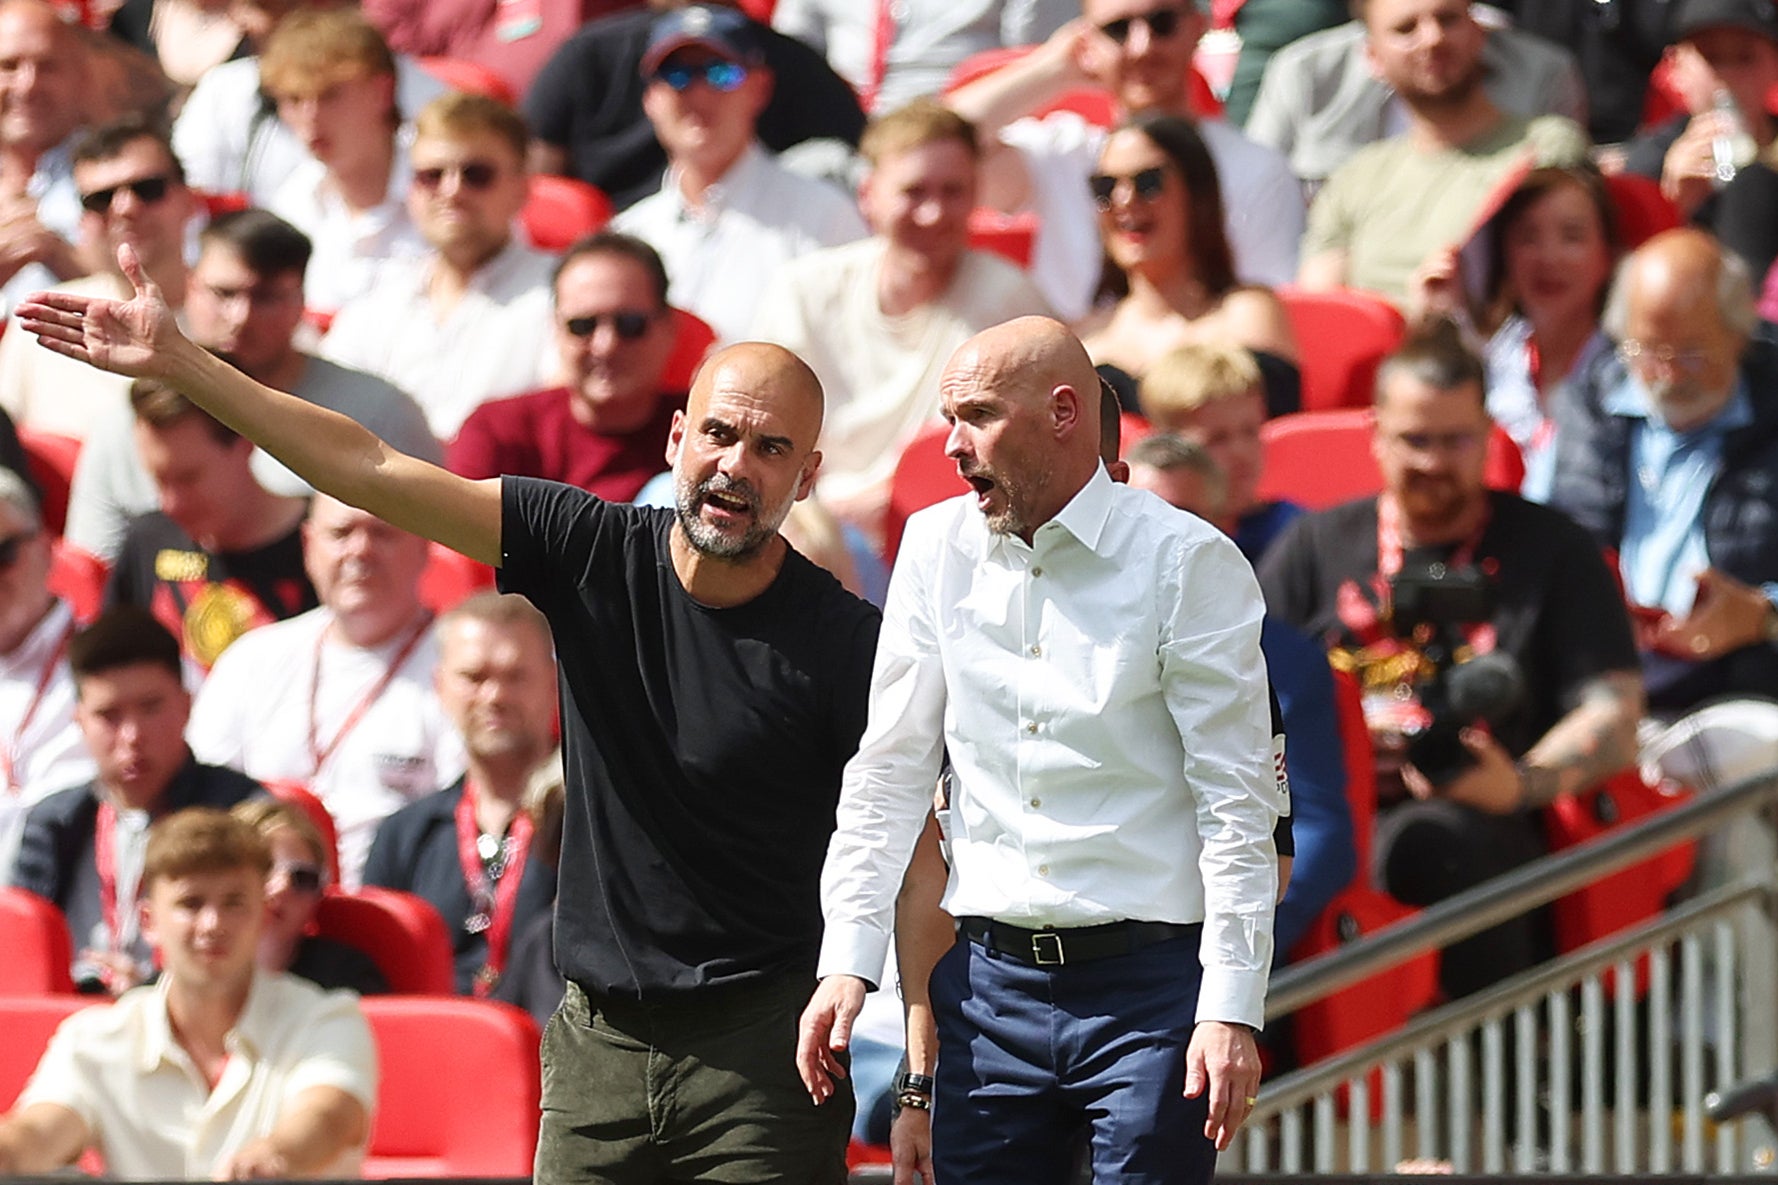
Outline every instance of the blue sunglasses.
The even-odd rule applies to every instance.
[[[695,82],[700,80],[718,92],[733,92],[741,86],[748,74],[747,67],[735,62],[716,60],[697,65],[683,65],[663,66],[656,71],[655,78],[663,82],[675,92],[684,93]]]

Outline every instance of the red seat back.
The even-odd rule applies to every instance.
[[[446,612],[474,593],[495,587],[495,579],[493,569],[440,544],[431,543],[428,561],[420,576],[417,594],[422,603],[437,614]]]
[[[1372,403],[1376,370],[1383,358],[1404,340],[1405,320],[1396,308],[1380,297],[1350,289],[1311,293],[1287,286],[1277,289],[1301,352],[1298,362],[1301,375],[1302,411],[1368,407]]]
[[[378,996],[360,1001],[376,1042],[380,1069],[378,1102],[363,1174],[369,1178],[410,1177],[527,1177],[531,1174],[540,1112],[539,1030],[525,1011],[500,1003],[462,998]]]
[[[972,249],[995,253],[1022,268],[1029,268],[1039,221],[1035,213],[1025,212],[1010,215],[986,206],[973,209],[969,218],[969,245]]]
[[[106,1002],[94,997],[65,994],[61,995],[0,996],[0,1069],[0,1114],[10,1109],[32,1074],[57,1026],[68,1016],[81,1009]]]
[[[537,250],[555,254],[563,253],[578,240],[601,229],[610,219],[612,212],[611,201],[601,189],[578,179],[546,174],[535,174],[530,179],[527,199],[520,216],[528,239]]]
[[[708,323],[694,313],[675,307],[672,311],[675,319],[676,333],[675,341],[661,380],[662,390],[672,392],[688,390],[698,369],[716,341],[716,333]]]
[[[1684,218],[1678,209],[1661,191],[1659,182],[1637,174],[1619,173],[1605,177],[1607,188],[1613,204],[1620,244],[1624,251],[1633,250],[1655,235],[1683,224]]]
[[[1266,422],[1261,429],[1263,457],[1258,491],[1261,499],[1286,499],[1311,510],[1324,509],[1352,499],[1374,495],[1382,489],[1382,475],[1372,451],[1374,417],[1368,407],[1289,414]],[[1490,432],[1484,478],[1489,488],[1517,492],[1524,475],[1524,461],[1517,447],[1504,430],[1496,426]]]
[[[357,948],[370,957],[396,994],[449,995],[454,992],[454,972],[449,934],[441,916],[430,903],[415,895],[395,890],[366,886],[353,893],[329,891],[320,902],[316,914],[317,935]]]
[[[42,512],[46,527],[58,537],[62,534],[67,514],[71,482],[81,448],[81,440],[19,426],[17,433],[24,451],[30,478],[37,484],[42,494]]]
[[[315,827],[322,838],[329,885],[339,885],[339,870],[337,826],[331,813],[321,799],[312,792],[307,785],[293,780],[266,780],[261,783],[272,797],[301,811]]]
[[[68,603],[76,619],[81,622],[90,622],[101,611],[108,570],[103,560],[68,544],[65,539],[57,539],[53,545],[51,563],[46,582],[50,591]]]
[[[438,56],[420,58],[417,64],[427,73],[452,90],[489,97],[509,106],[517,106],[518,96],[512,85],[501,75],[483,64],[470,60]]]
[[[1102,127],[1113,127],[1119,118],[1115,96],[1108,90],[1094,86],[1068,90],[1030,113],[1038,119],[1058,111],[1073,111],[1089,123]],[[949,94],[1016,61],[1032,51],[1036,46],[1014,46],[986,50],[970,55],[954,67],[944,89],[944,94]]]
[[[1333,674],[1336,711],[1343,752],[1347,796],[1352,822],[1357,871],[1354,880],[1361,885],[1369,882],[1377,802],[1375,762],[1372,741],[1364,715],[1361,686],[1351,672],[1336,670]]]
[[[0,971],[0,996],[72,993],[75,987],[71,979],[72,940],[63,912],[52,902],[20,888],[0,888]]]

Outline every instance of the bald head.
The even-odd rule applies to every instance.
[[[1099,463],[1101,383],[1083,346],[1065,326],[1049,318],[1023,317],[977,334],[955,352],[939,382],[944,415],[954,424],[946,448],[971,486],[992,530],[1026,536],[1062,509],[1087,481]]]
[[[696,373],[688,399],[688,415],[694,417],[708,406],[713,394],[720,391],[740,395],[768,406],[798,430],[797,439],[805,450],[813,448],[824,418],[824,395],[817,375],[799,356],[780,346],[764,342],[743,342],[725,347],[707,358]]]
[[[1631,373],[1647,391],[1657,410],[1675,430],[1689,430],[1708,422],[1732,397],[1738,363],[1756,322],[1753,290],[1747,267],[1704,232],[1680,228],[1655,236],[1626,259],[1611,291],[1603,321],[1606,332],[1621,342]]]

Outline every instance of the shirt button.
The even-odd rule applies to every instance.
[[[1037,872],[1039,876],[1047,877],[1049,874],[1049,868],[1047,864],[1043,864],[1038,867]]]
[[[1041,577],[1043,574],[1043,568],[1040,566],[1031,568],[1031,577]]]
[[[1038,730],[1038,724],[1034,721],[1028,721],[1025,726],[1025,731],[1029,734],[1035,734]]]
[[[1034,657],[1040,657],[1042,652],[1040,645],[1034,644],[1029,648],[1030,655]]]
[[[1030,806],[1034,808],[1038,808],[1042,806],[1042,801],[1040,797],[1033,797],[1030,801]]]

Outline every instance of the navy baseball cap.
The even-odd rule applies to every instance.
[[[1672,34],[1674,41],[1683,41],[1695,33],[1708,28],[1726,28],[1753,33],[1778,43],[1778,7],[1773,0],[1687,0],[1679,7],[1673,23]]]
[[[762,49],[756,27],[740,10],[728,7],[705,5],[693,5],[662,15],[653,23],[640,69],[644,78],[653,76],[664,59],[675,51],[690,46],[703,48],[727,60],[742,63],[754,63],[762,58]]]

